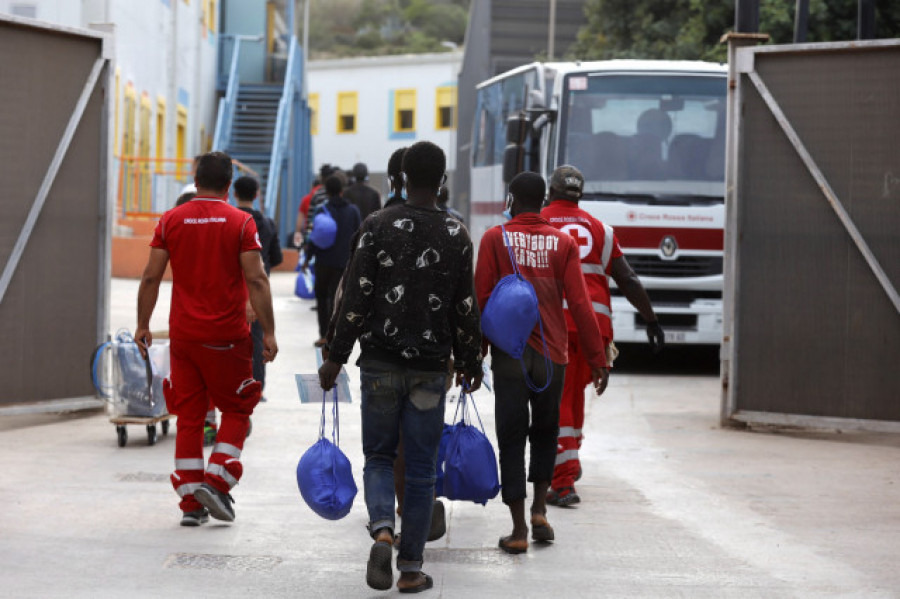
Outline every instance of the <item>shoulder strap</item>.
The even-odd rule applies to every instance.
[[[502,232],[504,245],[505,245],[512,265],[513,270],[516,275],[521,278],[521,275],[518,268],[517,263],[515,259],[507,233],[505,229],[505,225],[500,224]]]

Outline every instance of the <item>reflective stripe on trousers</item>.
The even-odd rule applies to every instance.
[[[187,495],[193,495],[196,490],[200,488],[201,483],[184,483],[175,488],[176,492],[179,496],[183,498]]]
[[[195,470],[203,471],[206,465],[203,458],[180,458],[182,459],[175,458],[175,469],[180,471]]]
[[[565,426],[560,427],[558,437],[560,438],[564,437],[579,438],[582,436],[582,429],[577,429],[573,427]]]
[[[557,466],[571,460],[578,460],[578,449],[571,449],[558,453],[556,457],[555,464]]]
[[[212,452],[213,454],[218,453],[237,459],[241,457],[242,450],[234,445],[227,443],[221,442],[217,442],[214,446]]]
[[[223,479],[231,488],[238,484],[238,480],[226,470],[223,464],[210,464],[207,468],[206,472],[210,475],[216,475]]]

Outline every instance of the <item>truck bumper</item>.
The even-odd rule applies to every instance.
[[[654,310],[666,335],[666,343],[671,344],[706,344],[719,345],[722,340],[722,300],[695,300],[691,305],[654,305]],[[614,341],[624,343],[647,343],[646,329],[635,309],[625,298],[613,296],[612,302]]]

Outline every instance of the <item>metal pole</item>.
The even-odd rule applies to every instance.
[[[875,4],[874,0],[858,0],[858,31],[857,38],[860,40],[871,39],[875,39]]]
[[[549,28],[548,29],[548,54],[547,59],[550,61],[554,60],[555,49],[556,17],[556,0],[550,0]]]
[[[809,0],[796,0],[793,43],[804,43],[807,41],[809,9]]]
[[[759,29],[759,0],[735,0],[735,31],[739,33],[757,33]]]
[[[304,73],[304,78],[305,78],[306,64],[309,48],[309,20],[310,4],[311,0],[305,0],[304,3],[303,26],[303,36],[302,41]],[[304,81],[304,89],[305,87],[305,80]]]

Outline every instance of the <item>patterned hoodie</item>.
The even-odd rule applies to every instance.
[[[473,246],[467,231],[460,221],[443,211],[404,204],[371,214],[360,228],[357,245],[346,274],[344,296],[337,319],[334,338],[330,344],[329,358],[338,363],[346,363],[358,337],[361,347],[361,359],[377,359],[413,369],[428,371],[445,371],[452,350],[456,369],[474,375],[482,370],[480,314],[474,291],[473,272]]]

